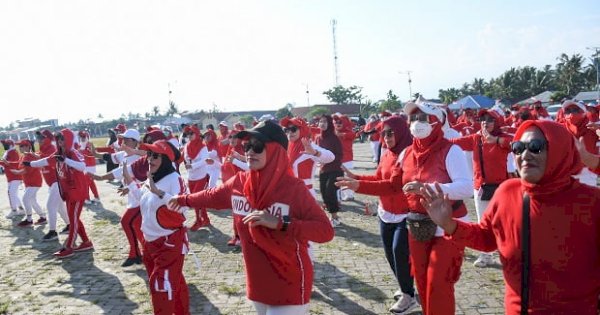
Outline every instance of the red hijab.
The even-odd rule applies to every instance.
[[[209,129],[204,133],[204,137],[205,139],[209,137],[210,135],[210,140],[206,142],[207,149],[210,151],[217,150],[218,145],[218,141],[217,136],[214,130],[210,129]]]
[[[502,132],[501,128],[504,124],[504,119],[499,113],[494,110],[489,110],[483,109],[478,112],[478,117],[481,117],[485,115],[488,115],[494,119],[494,127],[490,134],[496,137],[502,134]],[[480,129],[480,133],[482,132]]]
[[[289,161],[291,164],[298,159],[302,154],[304,150],[304,146],[301,140],[303,138],[310,138],[310,131],[308,126],[306,122],[300,118],[290,118],[286,117],[281,120],[281,127],[287,127],[290,125],[296,126],[299,130],[299,136],[297,140],[292,142],[291,140],[288,144],[287,152]]]
[[[517,129],[514,139],[519,141],[527,128],[536,127],[540,129],[547,141],[547,158],[545,171],[542,177],[538,183],[534,184],[525,181],[521,178],[521,183],[525,190],[532,196],[537,196],[552,195],[560,192],[571,185],[575,179],[571,176],[579,174],[583,167],[580,156],[575,145],[574,138],[565,127],[556,122],[544,120],[527,120]]]
[[[413,139],[412,147],[415,157],[419,164],[423,164],[427,159],[428,157],[438,153],[442,148],[448,141],[444,138],[444,134],[442,128],[442,124],[435,115],[428,115],[430,123],[434,125],[431,134],[427,137],[422,139],[414,138]]]
[[[190,159],[192,159],[196,158],[200,151],[205,145],[204,145],[201,133],[198,127],[194,125],[193,126],[189,126],[185,127],[184,131],[193,133],[195,135],[195,139],[186,143],[185,145],[185,149],[187,154]]]
[[[564,116],[564,123],[567,128],[571,133],[573,135],[578,139],[590,131],[586,126],[589,122],[586,114],[584,109],[582,113],[575,113]],[[568,105],[565,109],[572,107],[581,108],[574,103],[572,105]]]
[[[396,154],[400,154],[406,147],[410,146],[413,142],[413,138],[411,134],[405,119],[399,116],[393,116],[383,121],[383,124],[389,126],[392,131],[393,131],[395,139],[395,146],[392,148],[387,148]]]
[[[294,177],[285,149],[279,144],[275,142],[267,142],[265,146],[267,161],[265,166],[259,170],[250,170],[249,175],[244,183],[243,192],[252,208],[259,210],[265,209],[273,203],[274,197],[272,193],[276,186],[280,185],[280,181],[283,177],[288,176]]]

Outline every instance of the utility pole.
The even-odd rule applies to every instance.
[[[400,74],[402,74],[406,73],[408,77],[409,95],[409,100],[413,98],[412,89],[411,82],[412,84],[411,75],[412,71],[410,70],[409,70],[402,72],[403,71],[399,71]]]
[[[593,59],[594,65],[596,69],[597,77],[596,87],[597,93],[597,100],[600,100],[600,47],[586,47],[586,49],[593,50],[595,50],[595,58]]]
[[[308,84],[305,84],[306,90],[306,96],[307,102],[307,106],[310,107],[309,91],[309,89]]]
[[[331,21],[333,37],[333,46],[334,60],[335,80],[335,86],[339,86],[339,82],[338,61],[337,49],[336,40],[336,28],[337,22],[334,18]]]

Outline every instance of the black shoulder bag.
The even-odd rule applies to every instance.
[[[530,262],[531,264],[530,245],[530,196],[525,192],[523,196],[522,217],[521,240],[522,241],[521,248],[522,261],[521,276],[521,309],[520,314],[524,315],[528,314],[529,298]]]
[[[486,184],[485,181],[485,173],[483,155],[483,141],[480,137],[480,140],[478,144],[479,148],[479,159],[481,168],[482,176],[484,182],[481,186],[482,193],[480,199],[480,200],[487,201],[491,199],[499,185],[500,184]]]

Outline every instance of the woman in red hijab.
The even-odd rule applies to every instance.
[[[343,155],[342,145],[339,139],[335,134],[332,116],[328,115],[322,115],[319,119],[318,126],[321,131],[319,135],[316,139],[316,143],[321,147],[332,152],[335,157],[333,161],[321,165],[319,176],[320,190],[322,198],[327,210],[331,216],[331,223],[333,227],[338,227],[341,223],[338,213],[340,209],[339,201],[337,197],[337,193],[339,189],[335,184],[337,178],[343,176],[343,172],[341,166],[341,162]]]
[[[597,154],[598,150],[597,143],[599,138],[595,131],[588,128],[587,126],[589,121],[586,115],[586,109],[584,105],[570,100],[565,102],[561,105],[564,112],[564,119],[563,124],[574,137],[579,140],[582,141],[585,147],[590,153]],[[597,175],[592,172],[589,168],[585,167],[575,176],[582,183],[595,187],[597,186]]]
[[[208,178],[209,180],[207,159],[209,159],[209,152],[203,142],[203,137],[199,128],[195,125],[184,127],[184,132],[188,140],[185,144],[182,150],[185,168],[187,169],[188,175],[188,186],[191,193],[194,193],[206,189],[208,185]],[[205,226],[210,226],[210,221],[206,208],[195,208],[196,220],[194,224],[190,228],[190,230],[195,231]]]
[[[480,130],[476,133],[459,138],[449,140],[450,142],[458,145],[465,151],[471,152],[473,166],[474,190],[474,201],[478,222],[479,222],[495,190],[501,182],[508,179],[507,160],[510,150],[510,142],[512,137],[502,132],[503,119],[496,111],[483,109],[479,111],[478,116],[481,126]],[[491,254],[482,252],[474,263],[475,267],[484,267],[493,263],[493,258]]]
[[[304,182],[292,175],[286,151],[288,141],[281,127],[271,121],[263,121],[250,130],[239,132],[236,137],[246,140],[244,147],[250,171],[238,173],[220,186],[193,194],[176,196],[168,203],[173,210],[181,206],[200,207],[208,207],[218,209],[233,209],[234,222],[240,235],[247,282],[247,298],[254,303],[258,314],[269,314],[286,311],[290,314],[304,314],[308,312],[313,280],[313,267],[307,252],[307,241],[322,243],[330,240],[334,237],[333,229],[325,214],[306,188]]]
[[[378,212],[381,238],[387,260],[401,288],[394,295],[396,301],[389,311],[395,314],[405,314],[419,304],[415,298],[414,281],[410,273],[408,231],[406,224],[406,219],[408,211],[408,203],[405,195],[400,189],[396,194],[388,195],[381,195],[377,211]],[[397,166],[398,157],[403,150],[412,144],[412,138],[406,122],[403,117],[395,116],[382,121],[383,129],[381,135],[387,148],[383,155],[374,175],[356,175],[346,170],[346,177],[340,179],[335,185],[344,185],[349,189],[362,194],[370,191],[372,186],[383,180],[389,180]]]
[[[483,251],[499,250],[506,285],[505,296],[505,314],[597,314],[598,300],[600,293],[600,205],[600,190],[581,183],[572,177],[582,169],[581,159],[575,145],[575,140],[562,125],[549,121],[526,121],[518,130],[512,145],[521,178],[507,180],[498,189],[480,223],[474,224],[457,221],[450,216],[452,212],[442,192],[430,188],[424,191],[424,205],[433,220],[442,227],[452,241]]]
[[[452,198],[453,216],[462,221],[468,220],[467,209],[462,200],[471,196],[473,184],[464,153],[461,149],[444,138],[442,127],[443,114],[438,106],[428,102],[410,103],[405,104],[404,111],[409,116],[410,132],[413,137],[413,143],[400,153],[397,165],[388,180],[375,181],[358,188],[363,193],[383,196],[397,194],[402,191],[406,194],[409,212],[406,219],[409,227],[409,244],[412,269],[424,314],[455,314],[454,285],[459,279],[464,252],[464,247],[443,238],[443,230],[437,226],[427,217],[425,208],[421,205],[422,193],[420,188],[442,182],[442,190]]]
[[[353,146],[354,140],[356,136],[352,129],[353,129],[353,124],[347,115],[336,115],[332,117],[335,127],[335,133],[338,137],[342,145],[342,167],[346,169],[351,171],[353,168],[353,161],[354,157],[353,152]],[[339,199],[343,201],[354,200],[354,192],[351,190],[342,188],[339,191],[340,198]]]

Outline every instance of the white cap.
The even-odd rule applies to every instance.
[[[580,108],[583,112],[585,112],[587,111],[584,105],[579,102],[576,102],[571,100],[567,100],[562,104],[562,108],[565,109],[570,106],[576,106]]]
[[[128,138],[133,139],[139,142],[140,140],[140,132],[135,129],[128,129],[123,133],[118,135],[118,137],[124,138]]]
[[[226,121],[221,121],[219,124],[219,126],[223,126],[228,127],[228,125]]]
[[[423,112],[427,114],[432,115],[437,117],[439,121],[444,121],[444,115],[441,108],[435,103],[429,102],[419,102],[418,103],[412,102],[407,102],[404,107],[404,112],[409,116],[413,110],[418,108]]]

